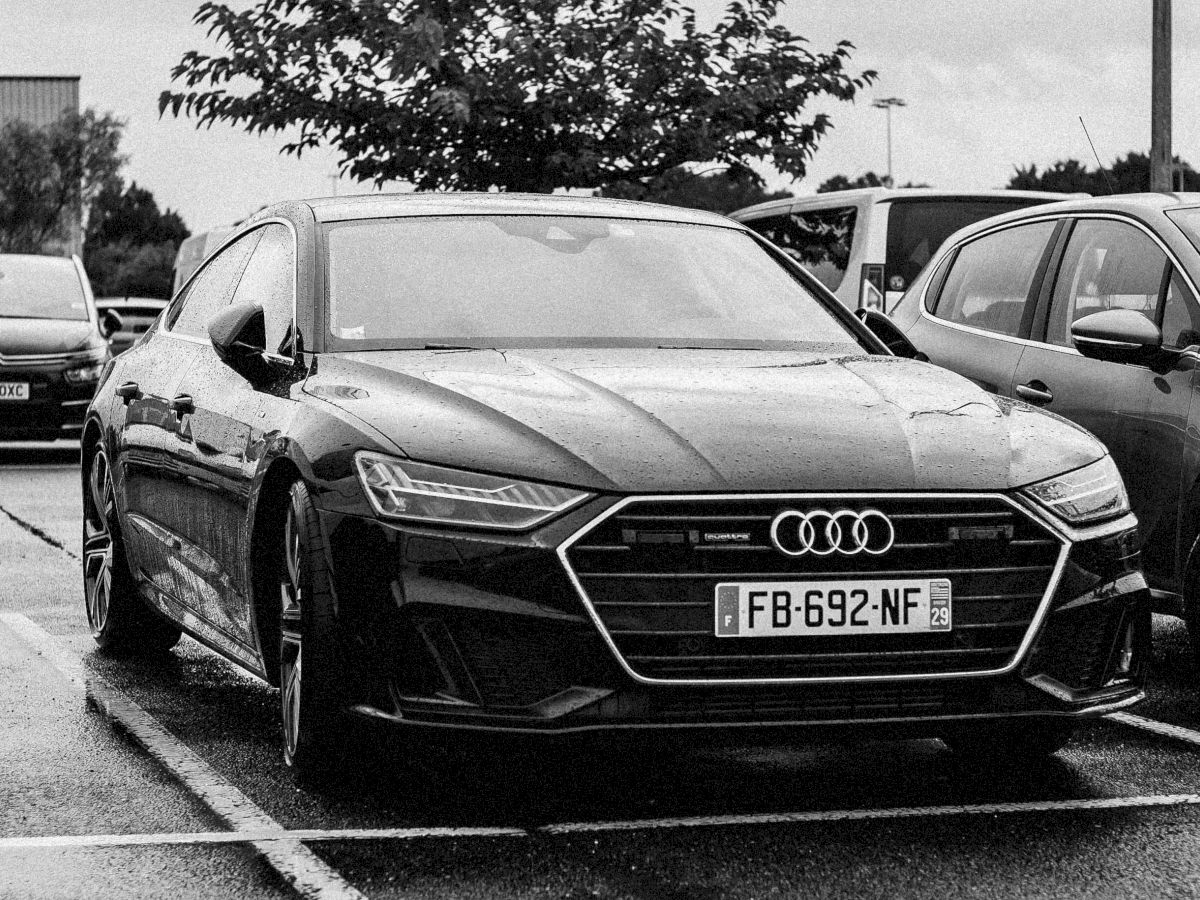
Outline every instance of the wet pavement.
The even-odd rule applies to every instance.
[[[1200,696],[1181,623],[1158,617],[1151,698],[1135,714],[1188,729],[1173,737],[1108,719],[1088,724],[1066,750],[1044,766],[989,772],[963,764],[934,741],[726,745],[681,740],[433,745],[409,743],[392,731],[373,735],[342,777],[318,787],[300,786],[279,760],[277,693],[187,639],[158,662],[107,659],[96,654],[86,627],[80,587],[77,447],[0,449],[0,897],[549,897],[553,898],[882,897],[1188,897],[1200,895]]]

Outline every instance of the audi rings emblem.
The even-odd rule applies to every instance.
[[[850,556],[859,554],[882,555],[894,546],[895,532],[892,523],[882,512],[872,509],[857,511],[846,509],[831,511],[818,509],[804,513],[794,510],[786,510],[775,517],[770,527],[770,537],[776,548],[786,555],[796,557],[810,553],[816,556],[828,556],[835,553]]]

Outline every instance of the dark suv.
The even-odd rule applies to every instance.
[[[1107,445],[1124,478],[1140,528],[1143,561],[1158,611],[1185,616],[1196,647],[1200,649],[1200,563],[1200,411],[1195,404],[1200,358],[1200,195],[1149,194],[1067,201],[999,216],[956,232],[943,246],[892,313],[892,321],[920,353],[997,394],[1015,397],[1086,426]]]
[[[93,395],[103,366],[111,358],[106,338],[120,327],[120,317],[110,312],[98,317],[86,276],[79,259],[15,254],[0,256],[0,440],[49,440],[79,436],[86,409]]]

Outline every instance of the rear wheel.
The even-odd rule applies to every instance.
[[[137,595],[121,538],[116,512],[115,493],[110,465],[105,451],[98,445],[92,458],[84,498],[83,543],[83,570],[86,612],[94,640],[103,650],[115,653],[162,653],[174,646],[181,634],[180,629],[153,613]]]
[[[1076,729],[1074,719],[1038,718],[1017,721],[983,724],[947,735],[942,739],[955,753],[969,759],[994,763],[1034,761],[1052,756],[1069,742]]]
[[[324,541],[309,493],[303,482],[295,482],[290,489],[282,532],[282,551],[279,555],[280,636],[280,682],[284,762],[306,776],[327,774],[343,760],[348,717],[345,711],[348,695],[343,683],[343,661],[338,650],[336,612]]]

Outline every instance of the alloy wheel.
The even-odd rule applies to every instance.
[[[302,539],[303,527],[294,504],[290,506],[285,520],[283,556],[280,575],[281,627],[281,644],[280,648],[282,705],[285,757],[290,764],[295,755],[299,740],[302,691],[302,615],[303,588],[301,570],[304,549]]]
[[[89,487],[85,513],[84,559],[85,599],[88,618],[93,634],[99,634],[107,624],[112,597],[114,544],[115,496],[110,469],[105,452],[101,449],[96,451],[89,478]]]

